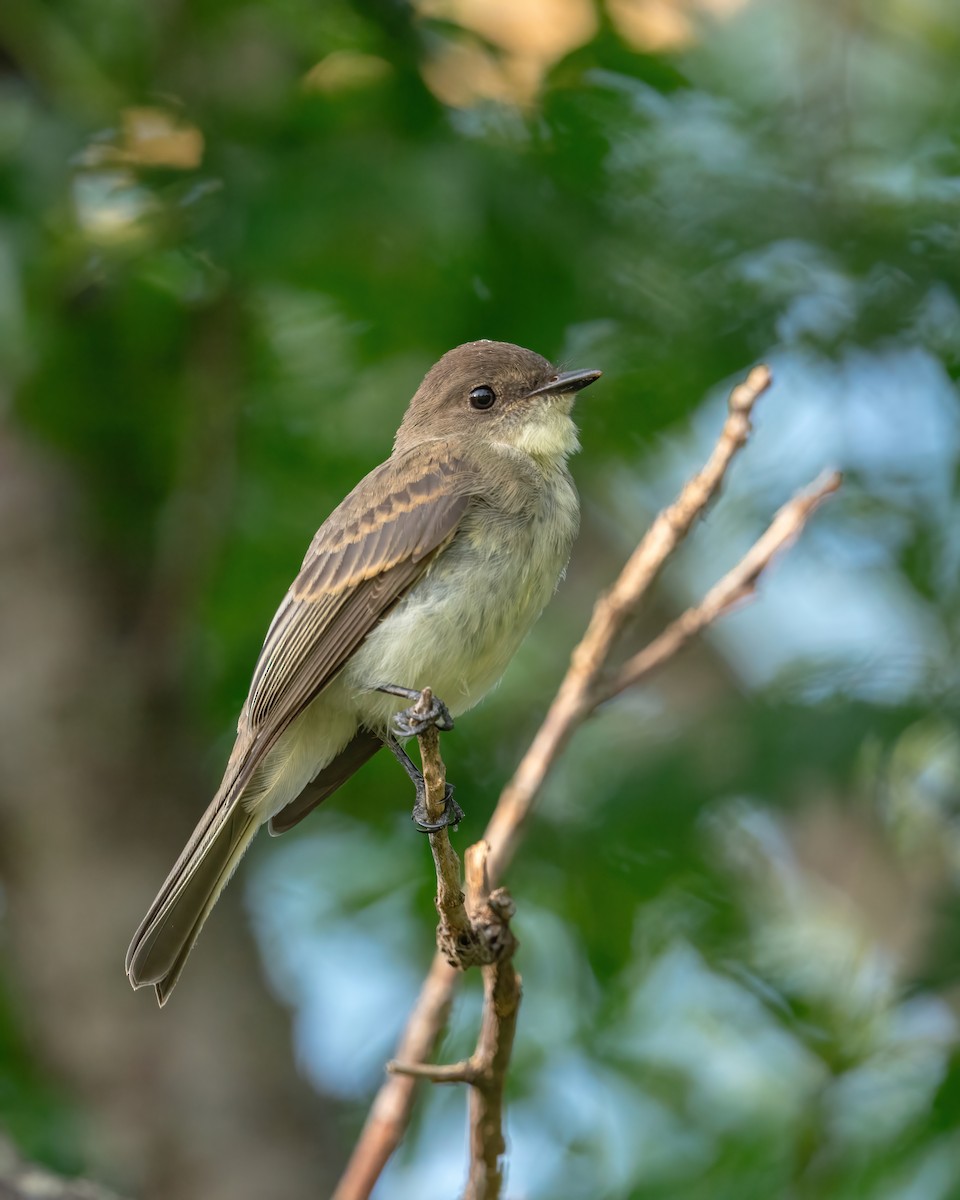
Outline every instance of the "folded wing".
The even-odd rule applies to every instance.
[[[222,784],[133,938],[126,958],[127,973],[134,986],[154,982],[161,1002],[169,995],[199,930],[257,827],[241,803],[260,763],[297,716],[329,684],[374,627],[413,584],[454,535],[469,501],[472,480],[468,466],[439,442],[387,462],[366,477],[321,527],[268,631],[240,720],[237,739]]]

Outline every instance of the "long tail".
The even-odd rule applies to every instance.
[[[126,971],[133,988],[154,984],[158,1003],[164,1005],[178,980],[186,960],[209,914],[259,827],[260,819],[250,814],[239,797],[227,804],[219,795],[208,809],[132,939],[126,958]]]

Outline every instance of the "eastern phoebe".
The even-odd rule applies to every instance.
[[[403,417],[390,458],[366,476],[322,525],[265,637],[222,784],[131,941],[125,964],[132,986],[153,985],[160,1005],[168,999],[205,920],[260,825],[277,835],[296,824],[386,744],[419,786],[414,817],[423,829],[422,779],[395,739],[422,731],[424,720],[401,706],[427,686],[450,704],[436,703],[427,719],[446,729],[495,684],[553,592],[567,562],[579,522],[579,502],[565,461],[579,446],[571,414],[575,393],[600,377],[597,370],[560,372],[541,356],[512,344],[481,340],[451,350],[428,372]],[[449,798],[445,824],[462,815]]]

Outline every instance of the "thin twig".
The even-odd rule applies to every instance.
[[[470,1166],[464,1200],[499,1200],[502,1188],[506,1147],[504,1132],[504,1095],[507,1073],[513,1046],[522,991],[521,980],[510,958],[483,968],[484,982],[484,1003],[481,1029],[475,1054],[472,1059],[478,1071],[471,1081],[469,1102]]]
[[[474,1083],[478,1074],[471,1058],[454,1064],[407,1063],[396,1060],[389,1060],[385,1069],[390,1074],[404,1075],[437,1083]]]
[[[358,1200],[369,1197],[387,1162],[397,1147],[407,1128],[417,1081],[413,1077],[396,1074],[390,1076],[375,1098],[355,1149],[333,1195],[332,1200]],[[424,1062],[432,1054],[440,1030],[446,1025],[454,991],[454,981],[460,974],[438,953],[434,958],[396,1051],[397,1060],[404,1062]]]
[[[436,905],[440,919],[437,932],[438,947],[452,963],[457,964],[456,948],[461,947],[467,953],[472,945],[471,927],[464,904],[464,895],[461,887],[459,859],[451,844],[447,828],[444,827],[428,835],[437,877]],[[444,815],[446,783],[445,765],[440,753],[439,732],[435,725],[430,725],[418,738],[425,789],[425,804],[428,821],[438,823]],[[415,708],[430,709],[433,697],[429,688],[424,688]]]
[[[490,846],[483,840],[467,850],[468,907],[478,932],[497,948],[498,960],[483,967],[484,1000],[480,1031],[474,1053],[466,1061],[440,1065],[400,1060],[388,1062],[387,1073],[440,1083],[465,1083],[469,1085],[470,1168],[464,1200],[497,1200],[501,1194],[505,1148],[504,1123],[504,1093],[522,993],[521,980],[512,963],[517,944],[508,924],[514,913],[514,904],[504,888],[490,892],[487,865]]]
[[[715,496],[736,453],[748,439],[753,406],[772,381],[767,367],[758,365],[729,397],[727,417],[716,445],[703,469],[686,484],[676,501],[658,515],[611,589],[597,600],[587,631],[573,652],[567,672],[541,726],[498,801],[484,836],[490,847],[486,862],[487,886],[499,880],[512,859],[534,803],[548,775],[573,733],[607,694],[597,683],[617,636],[636,609],[665,562]],[[414,1081],[411,1075],[393,1074],[383,1083],[334,1200],[366,1200],[408,1122],[413,1100]],[[445,1021],[458,976],[438,954],[398,1049],[397,1060],[406,1064],[422,1063],[429,1057]],[[817,505],[840,484],[830,476],[781,510],[768,530],[737,568],[708,595],[704,602],[733,577],[732,597],[753,584],[775,552],[801,530],[804,522]],[[729,609],[734,599],[723,601],[698,617],[696,627],[688,633],[682,617],[622,669],[641,677],[676,653],[697,631]],[[385,1112],[390,1113],[389,1137],[377,1115]]]
[[[757,399],[772,383],[768,367],[756,366],[745,381],[733,389],[728,402],[728,414],[717,443],[705,466],[685,485],[676,501],[658,514],[611,589],[597,600],[588,628],[572,654],[570,666],[538,732],[499,799],[484,835],[491,845],[490,880],[497,881],[511,861],[536,796],[558,756],[591,709],[589,694],[616,638],[669,557],[716,494],[734,456],[744,446],[751,430],[750,417]]]
[[[468,1180],[463,1200],[499,1200],[502,1190],[506,1146],[504,1132],[504,1094],[522,994],[522,983],[512,961],[518,945],[509,924],[515,912],[513,900],[504,888],[491,890],[489,868],[490,845],[482,840],[466,850],[466,873],[468,905],[475,928],[483,930],[487,943],[496,947],[497,960],[484,968],[484,1002],[477,1046],[469,1061],[473,1071],[469,1102],[470,1160]]]
[[[449,963],[462,969],[492,961],[491,955],[476,932],[465,907],[460,874],[460,861],[450,841],[448,830],[446,826],[428,835],[437,878],[436,906],[438,911],[437,946]],[[443,816],[445,807],[446,773],[440,750],[439,730],[431,724],[418,738],[425,789],[425,803],[428,820],[436,824]],[[416,707],[429,712],[433,697],[430,688],[424,688]]]
[[[714,585],[699,604],[687,610],[642,650],[627,661],[611,680],[598,682],[591,691],[591,699],[594,705],[604,702],[636,684],[679,651],[702,630],[755,594],[757,581],[776,555],[795,541],[811,515],[827,497],[838,490],[842,482],[841,472],[825,472],[804,491],[797,494],[778,511],[770,525],[735,567]]]

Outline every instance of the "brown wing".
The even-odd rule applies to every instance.
[[[242,714],[237,739],[223,781],[131,942],[127,957],[127,972],[135,986],[155,982],[161,1004],[172,989],[206,916],[258,824],[239,802],[258,764],[298,714],[331,681],[363,639],[425,570],[431,558],[453,537],[468,502],[472,477],[464,463],[439,442],[435,447],[421,447],[376,469],[353,491],[318,531],[299,572],[269,629]],[[344,763],[332,767],[304,804],[320,803],[322,790]],[[360,749],[368,758],[377,749],[360,739],[343,762]],[[284,826],[296,822],[297,803]]]
[[[453,536],[468,502],[470,472],[441,442],[436,449],[420,448],[401,459],[383,464],[363,480],[318,531],[299,572],[269,628],[254,674],[243,717],[250,741],[234,786],[245,786],[258,762],[300,712],[330,682],[376,624],[422,574],[431,559]],[[384,477],[391,482],[384,495]]]

